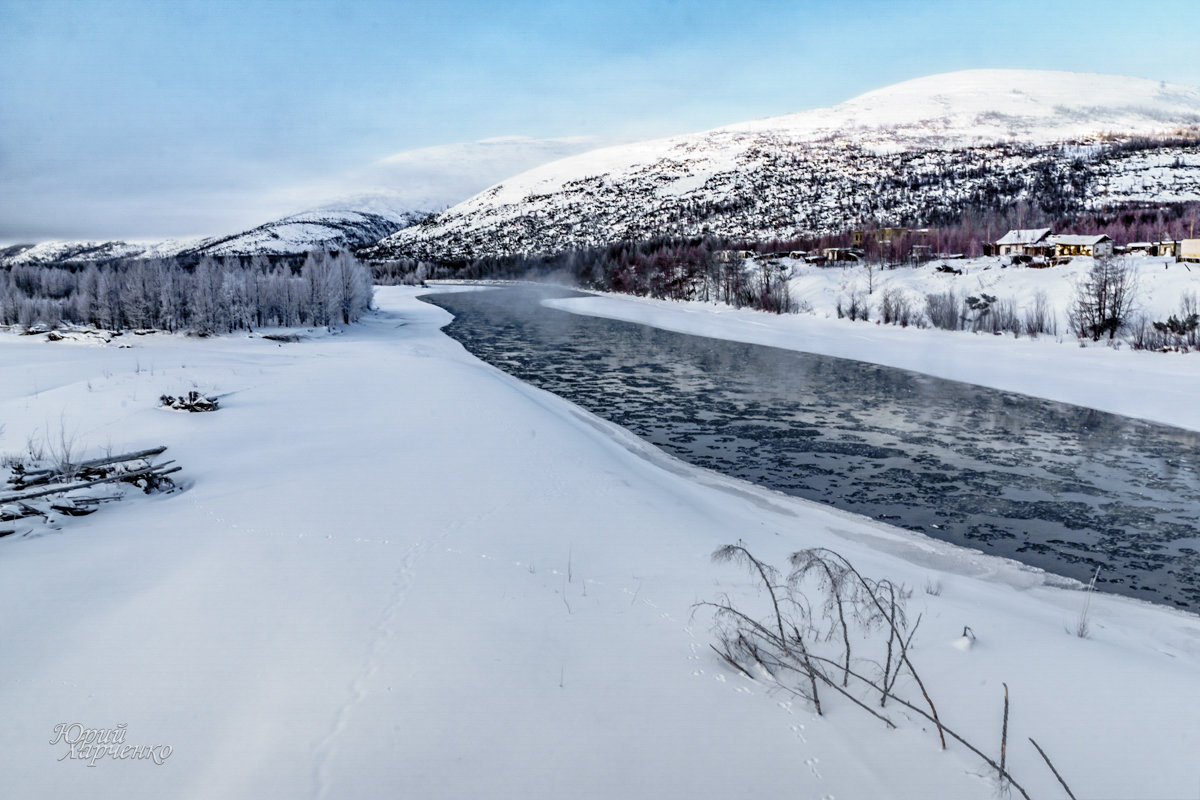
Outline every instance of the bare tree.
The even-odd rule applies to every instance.
[[[1134,306],[1137,287],[1136,276],[1127,259],[1115,257],[1096,258],[1090,272],[1077,282],[1075,296],[1068,316],[1072,328],[1079,337],[1099,341],[1105,334],[1110,341],[1128,324]]]

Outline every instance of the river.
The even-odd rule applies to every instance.
[[[637,324],[572,314],[541,305],[542,298],[572,295],[563,289],[524,286],[485,291],[435,295],[425,298],[456,315],[445,331],[478,357],[531,384],[553,392],[629,430],[682,460],[719,472],[1085,581],[1100,567],[1097,588],[1200,611],[1200,434],[1078,407],[861,362],[664,331]]]

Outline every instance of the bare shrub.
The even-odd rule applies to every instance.
[[[26,436],[26,451],[31,461],[36,462],[42,461],[45,457],[45,444],[44,439],[39,437],[36,430]]]
[[[926,295],[926,315],[930,324],[934,327],[949,330],[959,330],[961,326],[961,314],[958,299],[953,290],[942,293],[932,293]]]
[[[1135,350],[1157,350],[1163,347],[1164,337],[1154,328],[1153,323],[1146,314],[1140,313],[1133,317],[1127,326],[1127,333],[1130,344]]]
[[[976,332],[987,332],[995,334],[1012,333],[1019,337],[1023,326],[1014,302],[1010,299],[1000,299],[994,296],[984,294],[979,297],[971,296],[964,301],[963,319],[971,319],[971,329]]]
[[[1178,349],[1196,348],[1200,335],[1200,314],[1197,310],[1196,295],[1188,293],[1184,295],[1180,305],[1179,315],[1171,314],[1166,321],[1157,321],[1150,323],[1156,336],[1155,349],[1171,348]]]
[[[65,422],[60,419],[57,432],[52,436],[47,435],[46,446],[52,466],[67,480],[73,479],[77,470],[78,454],[77,436],[73,433],[68,434]]]
[[[837,302],[837,314],[839,319],[846,317],[853,321],[857,320],[861,320],[865,321],[869,320],[869,311],[865,299],[860,291],[853,291],[845,301],[840,295]]]
[[[840,698],[867,712],[889,728],[897,728],[897,722],[883,710],[890,701],[935,725],[945,750],[947,736],[967,748],[994,770],[1003,787],[1015,789],[1027,800],[1029,795],[1007,770],[1007,686],[1000,763],[944,724],[909,654],[921,617],[910,625],[904,607],[912,592],[887,579],[875,580],[864,576],[845,557],[824,547],[798,551],[790,557],[791,570],[785,578],[778,569],[757,559],[741,542],[719,548],[712,556],[718,563],[734,563],[744,568],[771,603],[762,617],[742,609],[727,596],[696,605],[713,609],[718,644],[711,649],[730,666],[751,680],[762,681],[811,703],[817,715],[822,715],[831,699]],[[918,689],[925,703],[909,701],[896,690],[899,678]],[[867,701],[878,695],[878,710]],[[873,675],[858,665],[874,665]],[[836,640],[839,644],[831,651],[828,643]]]
[[[880,313],[885,324],[898,324],[906,328],[912,321],[912,308],[908,300],[900,291],[893,288],[887,288],[882,292]]]
[[[1071,631],[1076,636],[1080,638],[1089,638],[1090,634],[1090,603],[1093,591],[1101,568],[1098,566],[1089,583],[1086,592],[1084,605]]]
[[[1036,293],[1032,307],[1025,309],[1023,324],[1025,334],[1033,338],[1040,334],[1057,335],[1057,318],[1050,306],[1045,291],[1040,290]]]

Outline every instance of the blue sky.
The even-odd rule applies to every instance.
[[[227,232],[300,208],[313,199],[302,190],[404,150],[503,136],[588,137],[600,143],[671,134],[832,104],[869,90],[918,76],[976,67],[1055,69],[1121,74],[1200,85],[1194,38],[1200,27],[1200,4],[1191,0],[1075,3],[874,2],[394,2],[78,0],[74,2],[0,0],[0,241],[64,238],[150,237]]]

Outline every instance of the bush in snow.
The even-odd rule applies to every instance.
[[[836,309],[838,318],[848,317],[853,321],[858,320],[869,321],[869,309],[866,300],[860,291],[851,292],[847,301],[843,301],[843,298],[839,296]]]
[[[1186,293],[1181,300],[1179,313],[1170,315],[1165,321],[1152,321],[1142,313],[1130,325],[1130,341],[1136,349],[1168,350],[1181,350],[1185,352],[1189,349],[1200,347],[1200,314],[1195,293]]]
[[[1042,291],[1038,291],[1035,296],[1033,306],[1025,310],[1023,325],[1025,333],[1033,339],[1040,334],[1057,335],[1057,316],[1050,307],[1046,293]]]
[[[746,611],[727,597],[697,605],[713,609],[718,643],[713,649],[728,665],[752,680],[761,681],[807,701],[820,716],[831,698],[841,698],[894,729],[908,710],[936,726],[943,749],[949,736],[988,764],[1005,787],[1012,787],[1028,800],[1028,794],[1007,769],[1007,687],[999,763],[945,724],[909,654],[921,617],[910,624],[905,607],[912,591],[887,579],[869,579],[841,554],[823,547],[798,551],[790,557],[791,570],[785,577],[776,568],[756,558],[741,542],[716,549],[713,560],[743,566],[766,597],[761,613]],[[923,700],[908,700],[900,693],[916,690]],[[1051,770],[1055,769],[1042,749],[1034,743]],[[888,712],[889,702],[903,709],[895,713]]]
[[[911,305],[903,294],[899,290],[888,288],[882,291],[880,311],[884,324],[898,324],[905,328],[911,323],[913,315]]]
[[[943,293],[932,293],[926,295],[926,315],[930,324],[934,327],[949,330],[960,330],[962,319],[958,299],[952,289]]]

